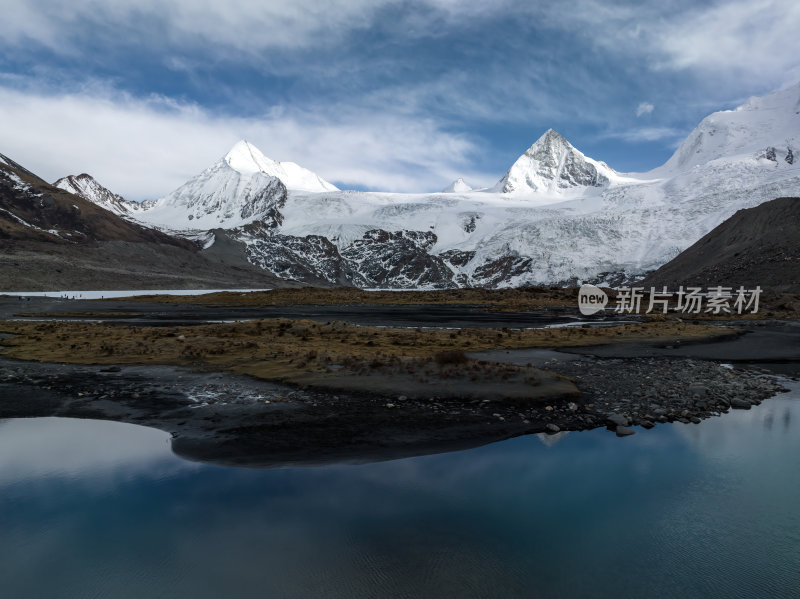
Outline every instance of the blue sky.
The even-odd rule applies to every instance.
[[[135,2],[88,0],[0,0],[0,151],[49,179],[87,171],[114,191],[135,200],[162,196],[218,159],[240,138],[247,138],[271,158],[297,162],[344,188],[390,191],[437,191],[459,176],[479,185],[491,185],[549,127],[555,128],[583,152],[621,171],[648,170],[663,163],[682,139],[706,114],[800,80],[800,2],[759,0],[696,3],[682,0],[639,2],[475,0],[345,0],[276,2],[245,0],[140,0]]]

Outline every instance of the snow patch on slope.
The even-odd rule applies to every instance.
[[[273,220],[276,211],[286,198],[286,189],[279,179],[261,172],[240,173],[225,162],[221,161],[166,196],[156,201],[153,207],[136,216],[139,221],[151,225],[160,225],[173,230],[207,230],[217,228],[234,228],[262,219]]]

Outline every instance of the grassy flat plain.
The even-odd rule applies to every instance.
[[[469,305],[480,306],[489,311],[518,312],[560,307],[577,307],[578,288],[542,287],[525,287],[509,289],[459,289],[424,291],[368,291],[350,287],[326,288],[304,287],[276,289],[260,292],[219,292],[190,296],[148,295],[120,298],[132,302],[161,303],[190,305],[256,307],[319,304],[422,305]],[[800,295],[765,291],[761,297],[760,310],[756,313],[746,312],[742,314],[681,313],[680,318],[690,320],[723,320],[733,318],[744,320],[756,320],[764,318],[800,318]],[[609,307],[614,305],[616,291],[605,289],[610,298]],[[641,304],[646,307],[648,299],[646,294]]]
[[[322,322],[276,318],[251,321],[178,327],[132,326],[79,322],[0,322],[0,333],[14,335],[1,341],[4,355],[16,359],[79,364],[166,364],[236,372],[264,379],[312,387],[416,396],[489,397],[537,401],[576,396],[578,391],[569,379],[527,366],[519,366],[467,359],[463,352],[534,347],[548,348],[619,343],[662,341],[666,343],[687,342],[736,336],[736,332],[709,325],[662,320],[598,328],[574,327],[518,330],[510,329],[465,328],[456,330],[393,328],[361,326],[340,322]]]
[[[497,290],[479,289],[459,289],[424,291],[368,291],[351,287],[324,288],[304,287],[297,288],[274,289],[269,291],[241,293],[233,292],[220,292],[201,295],[187,296],[153,295],[124,298],[131,301],[165,303],[242,306],[290,305],[303,304],[366,304],[389,305],[475,305],[518,310],[530,310],[550,306],[576,305],[578,289],[568,289],[544,287],[530,287]]]

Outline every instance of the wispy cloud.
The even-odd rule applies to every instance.
[[[294,161],[319,173],[324,178],[351,186],[400,191],[430,191],[443,187],[449,180],[462,175],[479,180],[493,180],[493,175],[470,168],[478,145],[465,136],[441,131],[433,121],[353,111],[345,107],[329,107],[327,111],[279,107],[253,119],[214,114],[199,106],[156,96],[140,99],[94,87],[93,92],[49,95],[0,88],[0,128],[3,132],[4,151],[14,148],[13,158],[50,180],[69,174],[90,172],[109,188],[135,200],[162,196],[221,157],[239,139],[248,138],[274,159]]]
[[[23,43],[34,41],[60,51],[68,51],[72,45],[86,37],[113,35],[122,31],[163,44],[194,47],[199,44],[212,43],[219,49],[234,48],[239,50],[256,51],[268,48],[318,46],[329,42],[342,31],[366,26],[374,13],[384,2],[368,0],[332,0],[322,3],[311,0],[296,0],[292,2],[249,0],[229,0],[223,3],[206,0],[138,0],[134,2],[100,2],[96,0],[75,0],[65,3],[54,0],[7,0],[0,26],[0,38],[7,43]]]
[[[640,117],[647,114],[651,114],[655,108],[653,104],[646,102],[642,102],[637,106],[636,113],[636,117]]]
[[[605,135],[606,138],[620,139],[629,142],[634,143],[660,141],[664,140],[670,142],[670,146],[676,145],[676,141],[682,139],[687,135],[688,131],[678,129],[669,127],[642,127],[610,132]]]
[[[736,99],[767,91],[800,74],[800,58],[790,45],[800,27],[800,4],[786,0],[730,0],[699,4],[692,0],[633,1],[569,0],[557,4],[515,0],[296,0],[292,3],[275,0],[148,0],[104,2],[97,0],[4,0],[0,31],[0,124],[4,127],[1,151],[37,162],[53,177],[89,169],[115,190],[138,198],[159,196],[218,157],[236,139],[246,136],[276,159],[293,160],[345,185],[396,190],[439,189],[459,175],[490,184],[546,127],[555,127],[581,148],[583,140],[616,139],[618,145],[648,141],[670,146],[710,111],[731,105]],[[143,178],[133,167],[150,169],[151,177]]]
[[[662,66],[673,68],[692,68],[723,73],[726,77],[737,77],[744,74],[770,86],[782,84],[787,73],[797,68],[800,58],[790,40],[795,40],[800,29],[800,3],[780,0],[735,0],[716,3],[680,13],[670,20],[652,29],[650,33],[656,45],[666,56]]]

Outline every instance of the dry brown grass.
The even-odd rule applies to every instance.
[[[54,362],[116,364],[194,364],[252,374],[265,378],[292,381],[299,373],[328,372],[331,364],[339,364],[356,373],[374,362],[400,361],[414,358],[432,360],[442,353],[530,347],[558,347],[659,340],[666,342],[687,341],[736,334],[731,331],[708,325],[660,321],[601,328],[567,328],[523,330],[470,328],[457,330],[378,328],[337,322],[323,323],[305,320],[267,319],[254,321],[170,328],[147,326],[125,326],[78,322],[0,322],[0,332],[16,335],[2,342],[4,355],[20,359]]]
[[[48,319],[53,318],[100,318],[104,319],[125,318],[138,318],[144,315],[140,312],[39,312],[23,312],[19,313],[15,313],[13,317],[24,318],[44,318]]]
[[[173,296],[165,295],[137,296],[124,299],[132,301],[212,305],[257,306],[315,304],[368,304],[401,305],[480,305],[506,309],[525,310],[551,306],[575,305],[578,290],[546,287],[527,287],[497,290],[481,289],[460,289],[425,291],[367,291],[350,287],[327,288],[304,287],[293,289],[278,289],[262,292],[222,292],[193,296]]]
[[[367,291],[351,287],[329,288],[308,287],[288,289],[277,289],[264,292],[223,292],[192,296],[171,296],[167,295],[137,296],[124,299],[131,301],[218,306],[247,306],[258,307],[280,305],[326,304],[429,305],[473,305],[482,306],[491,311],[513,312],[537,310],[549,307],[564,306],[577,307],[577,289],[535,286],[510,289],[459,289],[428,291]],[[680,318],[686,320],[756,320],[766,318],[800,318],[800,295],[766,291],[763,295],[761,308],[757,314],[727,314],[715,315],[704,312],[697,314],[669,313],[669,319]],[[613,305],[615,294],[613,290],[606,289]]]

